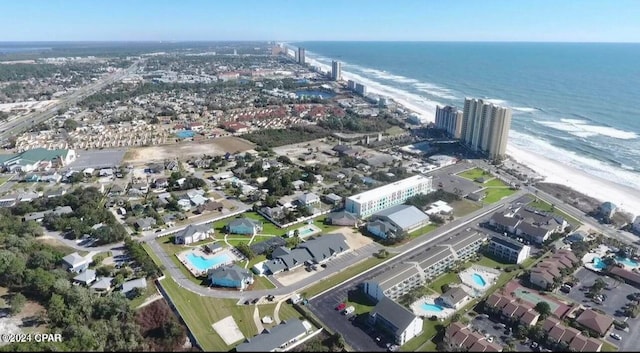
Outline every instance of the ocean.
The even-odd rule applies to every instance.
[[[323,68],[330,67],[332,60],[342,61],[343,78],[355,80],[406,103],[407,107],[432,113],[436,104],[463,107],[465,97],[483,98],[513,108],[513,118],[509,141],[510,146],[546,157],[592,175],[635,189],[640,191],[640,64],[640,44],[574,43],[369,42],[298,42],[290,45],[305,47],[307,59]]]

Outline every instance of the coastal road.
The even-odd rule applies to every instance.
[[[46,111],[36,112],[20,117],[10,121],[4,124],[0,125],[0,141],[4,141],[11,136],[15,136],[27,130],[33,126],[45,121],[55,116],[60,108],[72,106],[86,97],[99,91],[108,85],[115,82],[136,71],[140,62],[141,61],[137,61],[127,68],[109,75],[87,86],[81,88],[60,99],[58,102],[51,106]]]

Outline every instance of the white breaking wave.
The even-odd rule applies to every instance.
[[[588,122],[584,120],[572,119],[562,119],[559,121],[545,121],[533,120],[537,123],[557,130],[564,131],[579,137],[590,137],[600,135],[613,138],[625,140],[635,139],[639,136],[633,132],[619,130],[611,127],[592,125],[588,124]]]
[[[507,102],[506,100],[498,99],[484,99],[484,100],[493,104],[498,105],[505,106]]]
[[[618,168],[599,160],[581,155],[573,151],[567,150],[554,146],[548,142],[530,135],[524,134],[516,131],[512,129],[509,134],[509,143],[520,149],[524,150],[536,155],[543,156],[591,175],[639,190],[640,190],[640,180],[637,173],[629,171],[627,168]]]
[[[535,108],[525,107],[512,107],[511,106],[512,110],[523,112],[531,113],[539,111],[539,110]]]

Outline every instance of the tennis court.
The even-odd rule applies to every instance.
[[[564,302],[559,300],[550,293],[543,295],[539,294],[537,290],[528,288],[521,285],[516,280],[512,280],[505,285],[504,289],[504,293],[510,293],[513,297],[518,298],[534,306],[540,301],[544,301],[548,303],[553,314],[561,319],[570,311],[570,307]]]
[[[530,303],[534,306],[540,301],[544,301],[548,303],[550,307],[552,312],[555,312],[559,308],[559,304],[547,298],[536,293],[534,293],[529,290],[525,288],[519,288],[514,291],[516,297],[526,301]]]

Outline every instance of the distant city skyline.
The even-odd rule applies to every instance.
[[[437,1],[425,0],[369,1],[364,0],[311,2],[287,0],[258,1],[254,0],[222,1],[186,0],[180,2],[161,0],[91,2],[75,0],[44,1],[26,0],[13,2],[4,0],[0,17],[0,41],[205,41],[228,40],[323,41],[513,41],[536,42],[640,42],[640,1],[626,0],[613,1],[579,0],[554,1],[550,0],[525,0],[521,1],[491,0],[478,1],[470,0]]]

